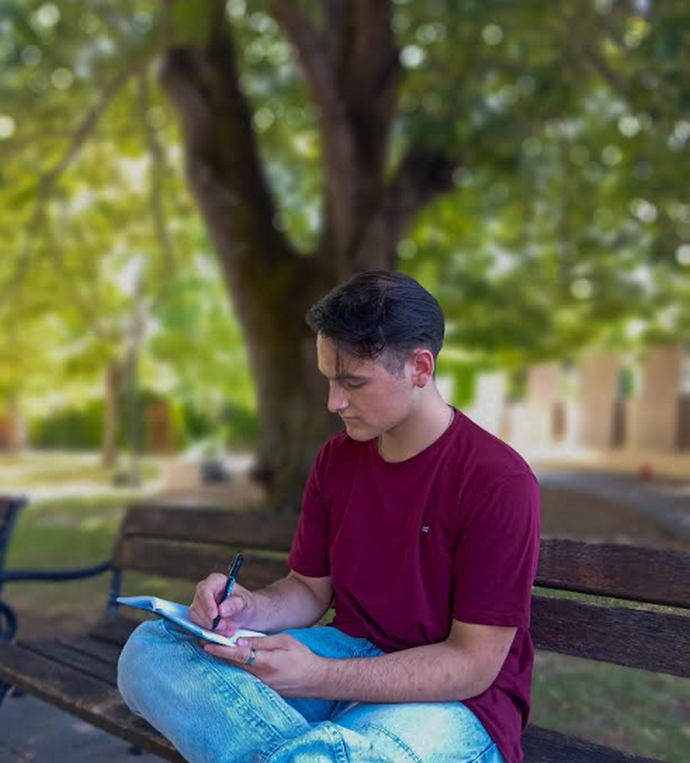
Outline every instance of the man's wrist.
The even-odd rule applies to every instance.
[[[336,660],[315,655],[314,666],[312,671],[311,692],[311,698],[330,698],[332,687],[329,687],[329,678],[331,674],[331,666]]]

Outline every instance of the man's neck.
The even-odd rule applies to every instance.
[[[454,415],[454,409],[450,406],[439,396],[433,404],[422,410],[414,412],[404,420],[380,437],[378,441],[378,447],[379,453],[383,459],[389,462],[400,462],[411,458],[424,450],[440,438],[452,423]]]

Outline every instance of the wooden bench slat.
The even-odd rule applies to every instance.
[[[117,689],[100,680],[16,645],[0,642],[0,680],[7,682],[98,727],[115,734],[134,744],[139,745],[174,763],[186,763],[182,757],[169,742],[142,719],[131,713],[124,703]]]
[[[43,656],[57,663],[73,668],[86,675],[103,681],[112,686],[116,686],[116,665],[107,663],[83,652],[73,649],[58,641],[31,641],[20,643],[21,647],[35,654]]]
[[[142,504],[136,504],[128,509],[124,519],[122,532],[124,536],[141,536],[172,540],[220,544],[235,546],[241,549],[245,547],[272,550],[289,550],[297,524],[297,517],[280,515],[261,510],[251,511],[235,511],[204,508],[165,507]]]
[[[629,752],[608,747],[583,739],[540,727],[529,725],[522,737],[522,745],[525,756],[523,763],[661,763],[661,761],[637,755]]]
[[[651,603],[690,608],[690,554],[679,549],[665,548],[655,548],[544,538],[541,542],[541,548],[536,580],[538,586]]]
[[[117,646],[118,648],[122,647],[133,631],[142,621],[134,618],[119,615],[114,617],[100,620],[89,632],[89,637],[98,641]]]
[[[121,646],[110,643],[85,636],[77,638],[61,639],[58,642],[70,648],[99,660],[107,664],[116,664],[121,650]]]
[[[563,599],[533,596],[531,632],[536,647],[569,655],[684,677],[690,677],[690,617],[614,607],[607,607]]]
[[[225,572],[232,556],[225,547],[202,545],[181,545],[177,542],[147,538],[136,537],[124,539],[118,545],[114,563],[122,569],[199,582],[212,572]],[[249,552],[245,552],[245,557],[239,580],[245,587],[258,588],[267,585],[286,575],[289,570],[286,561],[258,556]]]
[[[147,749],[174,763],[186,763],[170,744],[144,721],[128,712],[116,688],[45,656],[19,646],[0,644],[0,678],[93,724]],[[531,726],[526,730],[522,741],[526,756],[525,763],[645,763],[660,763],[651,759],[600,745],[553,731]]]

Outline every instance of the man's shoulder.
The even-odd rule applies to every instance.
[[[467,471],[466,476],[472,480],[477,486],[494,487],[507,479],[522,476],[536,478],[529,464],[521,454],[505,441],[482,427],[463,413],[464,423],[462,440],[465,450]]]

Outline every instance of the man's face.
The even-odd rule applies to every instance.
[[[355,440],[364,441],[384,434],[408,415],[413,401],[414,386],[410,379],[411,371],[407,363],[402,375],[391,374],[380,360],[361,359],[339,351],[328,337],[317,336],[318,369],[329,381],[328,409],[342,418],[345,423],[348,435]]]

